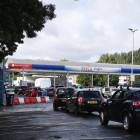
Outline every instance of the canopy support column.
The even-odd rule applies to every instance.
[[[108,74],[108,88],[109,86],[109,72]]]
[[[55,72],[54,74],[54,89],[55,87]]]
[[[24,70],[23,68],[22,75],[22,84],[23,86],[24,76]]]
[[[67,71],[67,86],[68,88],[69,76],[69,71]]]
[[[93,72],[92,74],[92,88],[93,86]]]
[[[14,84],[14,72],[12,72],[12,87]]]

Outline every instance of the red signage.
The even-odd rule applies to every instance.
[[[91,67],[81,67],[81,70],[84,71],[92,71],[94,69]]]
[[[20,69],[24,68],[25,69],[31,69],[32,68],[32,64],[27,64],[13,63],[9,63],[9,68],[13,68]]]

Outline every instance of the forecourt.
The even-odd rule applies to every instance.
[[[36,74],[49,76],[52,75],[54,76],[54,86],[55,84],[55,75],[67,75],[67,87],[68,85],[68,77],[70,73],[70,75],[87,74],[91,74],[92,76],[92,87],[93,85],[93,76],[94,74],[103,75],[108,75],[108,79],[107,83],[109,87],[109,75],[117,75],[130,76],[131,74],[131,70],[133,71],[133,75],[139,75],[140,73],[140,65],[136,65],[120,64],[110,64],[102,63],[84,62],[77,62],[63,61],[59,61],[41,60],[21,59],[14,59],[8,58],[8,59],[4,67],[1,66],[2,69],[0,71],[0,104],[2,104],[3,100],[3,79],[4,72],[8,72],[6,71],[12,72],[12,86],[14,83],[14,72],[22,72],[23,74],[22,81],[25,82],[24,79],[24,75],[25,71],[27,74]]]

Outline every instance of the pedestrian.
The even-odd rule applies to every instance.
[[[105,90],[105,86],[103,86],[102,90],[102,94],[104,98]]]

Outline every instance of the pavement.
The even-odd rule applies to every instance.
[[[14,112],[29,111],[44,111],[42,110],[46,111],[43,109],[46,109],[46,104],[48,103],[37,103],[25,104],[21,104],[10,106],[6,106],[6,94],[3,94],[3,104],[0,105],[0,113],[5,112]],[[23,95],[16,95],[15,93],[15,97],[20,97],[18,96],[22,97],[26,97]],[[52,102],[52,99],[49,100]],[[48,108],[47,109],[48,111]]]

